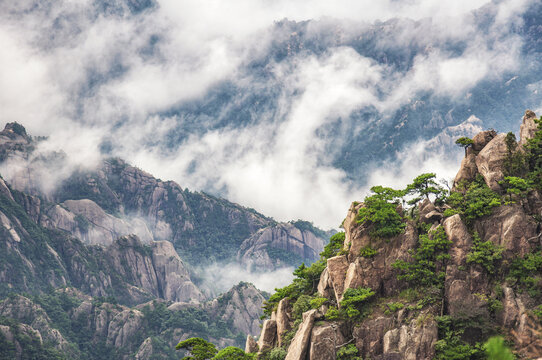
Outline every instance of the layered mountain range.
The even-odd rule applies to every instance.
[[[329,235],[302,220],[282,224],[255,211],[207,194],[191,192],[170,181],[161,181],[119,159],[105,159],[97,169],[76,171],[47,192],[43,184],[51,179],[43,177],[64,160],[63,152],[37,153],[40,139],[29,136],[21,125],[10,122],[0,134],[2,173],[9,175],[0,180],[0,222],[1,242],[0,281],[2,329],[3,339],[13,344],[10,354],[17,357],[28,354],[28,349],[47,347],[47,351],[69,358],[131,358],[139,351],[144,353],[161,344],[156,352],[175,358],[174,342],[195,334],[213,338],[224,345],[244,342],[244,335],[257,333],[264,295],[251,284],[242,283],[216,298],[217,288],[201,282],[202,273],[207,265],[240,263],[247,273],[258,273],[314,262]],[[34,342],[30,345],[21,343],[26,335]],[[98,349],[92,354],[91,347]]]

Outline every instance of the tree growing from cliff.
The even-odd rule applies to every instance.
[[[182,360],[206,360],[214,358],[218,351],[215,345],[201,338],[190,338],[180,342],[175,346],[176,350],[184,349],[190,352],[191,356],[185,356]]]
[[[372,235],[378,237],[387,238],[395,236],[403,232],[406,226],[401,215],[397,211],[399,204],[399,200],[405,194],[404,191],[391,189],[390,187],[375,186],[371,188],[373,195],[367,196],[364,200],[364,206],[360,208],[357,219],[358,223],[365,223],[373,225]]]
[[[465,157],[467,154],[467,149],[468,147],[473,145],[473,140],[467,137],[459,137],[455,142],[455,144],[464,148],[465,150]]]
[[[526,161],[528,165],[529,171],[527,175],[527,179],[538,189],[542,189],[542,118],[534,120],[537,125],[537,130],[532,138],[528,140],[527,144],[525,145],[525,149],[527,153],[526,157]]]
[[[424,198],[429,199],[429,195],[435,195],[435,203],[441,202],[443,197],[447,193],[436,181],[436,173],[425,173],[416,177],[411,184],[406,187],[405,192],[408,195],[414,195],[415,197],[407,202],[410,205],[414,205]]]

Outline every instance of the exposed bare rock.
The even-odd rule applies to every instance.
[[[5,181],[0,176],[0,194],[4,195],[5,196],[9,199],[13,201],[14,201],[13,197]]]
[[[423,319],[413,319],[409,325],[404,325],[399,328],[388,331],[384,336],[383,342],[384,354],[394,353],[398,353],[402,355],[402,359],[407,360],[432,359],[435,353],[435,346],[438,339],[438,329],[436,321],[431,317]]]
[[[527,140],[533,138],[536,131],[537,131],[538,127],[534,120],[538,118],[532,110],[526,110],[526,111],[522,119],[522,123],[520,127],[520,139],[519,143],[520,147],[521,147],[527,143]]]
[[[240,247],[236,258],[244,265],[250,268],[257,268],[261,270],[272,270],[279,267],[292,265],[287,258],[281,258],[280,253],[288,254],[288,257],[295,256],[299,259],[299,262],[305,261],[312,262],[316,260],[323,249],[326,239],[322,238],[307,230],[301,230],[290,223],[281,223],[261,229],[243,242]],[[277,251],[279,255],[275,254]]]
[[[140,346],[135,356],[135,360],[150,360],[150,359],[153,354],[152,338],[148,337],[143,342]]]
[[[387,317],[380,317],[364,321],[360,326],[354,328],[353,333],[353,338],[354,336],[356,346],[360,351],[363,358],[368,357],[372,357],[383,353],[383,338],[387,331],[394,326],[394,319]]]
[[[472,237],[460,216],[457,214],[445,219],[443,223],[443,227],[446,233],[447,237],[452,243],[450,250],[451,259],[451,263],[455,265],[466,265],[466,255],[472,245]]]
[[[68,200],[60,205],[56,205],[50,208],[46,213],[47,219],[42,220],[43,225],[52,228],[59,228],[69,232],[87,244],[100,244],[109,245],[119,237],[134,234],[138,236],[142,241],[148,243],[154,238],[143,221],[134,218],[130,221],[118,218],[107,213],[93,201],[88,199],[81,200]]]
[[[541,243],[538,238],[537,224],[531,216],[526,214],[522,207],[518,204],[511,204],[513,205],[502,206],[494,210],[492,215],[478,220],[475,224],[475,229],[483,240],[490,240],[497,245],[503,246],[506,250],[504,254],[504,258],[510,258],[518,256],[523,256],[530,252]]]
[[[330,281],[328,268],[326,267],[321,274],[317,289],[318,292],[321,296],[329,298],[331,295],[332,285]]]
[[[336,324],[325,324],[327,325],[313,327],[310,340],[309,359],[312,360],[335,360],[337,349],[346,342],[344,337],[339,328]]]
[[[476,163],[476,155],[470,152],[467,156],[462,159],[460,168],[454,180],[454,190],[461,182],[469,182],[475,179],[477,172],[478,174],[478,169]]]
[[[259,350],[258,344],[254,338],[253,336],[249,335],[247,337],[245,348],[245,352],[248,353],[257,353]]]
[[[117,314],[109,324],[107,339],[106,341],[108,345],[112,345],[118,348],[124,347],[134,343],[131,341],[142,325],[143,315],[139,310],[128,309]]]
[[[283,339],[284,333],[291,329],[290,306],[290,300],[287,298],[283,298],[279,303],[277,307],[276,316],[277,328],[278,342],[278,346],[282,346]]]
[[[503,170],[503,162],[508,153],[506,142],[505,143],[506,134],[499,134],[491,140],[480,152],[476,157],[476,163],[478,171],[484,178],[487,185],[494,191],[500,191],[501,187],[498,182],[504,179]]]
[[[273,348],[276,342],[277,336],[277,328],[275,320],[267,319],[269,320],[265,320],[262,326],[262,330],[258,342],[258,347],[260,353]]]
[[[260,317],[263,313],[262,308],[263,301],[265,300],[261,292],[249,283],[240,283],[224,294],[220,297],[204,305],[216,316],[227,322],[231,321],[235,329],[247,334],[256,335],[260,333]]]
[[[474,151],[478,152],[482,150],[491,140],[497,136],[497,132],[494,130],[488,130],[486,131],[482,131],[477,134],[472,138],[473,142],[472,147]]]
[[[303,320],[290,345],[285,360],[304,360],[308,351],[310,343],[310,338],[317,310],[313,309],[313,310],[308,311],[303,314]]]
[[[346,275],[349,265],[346,256],[343,255],[330,258],[327,261],[327,267],[329,275],[330,281],[332,285],[336,298],[337,303],[340,303],[344,290],[344,286]]]
[[[439,223],[443,216],[441,212],[436,208],[430,200],[426,198],[422,202],[419,206],[419,213],[420,221],[431,224],[434,223]]]
[[[200,302],[206,299],[204,296],[191,280],[190,276],[183,263],[173,246],[174,245],[168,241],[151,242],[153,264],[158,281],[158,285],[161,290],[161,294],[163,299],[179,302]]]
[[[392,295],[405,286],[404,282],[398,281],[397,277],[398,273],[391,265],[398,260],[410,261],[411,257],[408,251],[416,246],[417,238],[417,230],[412,224],[408,223],[404,233],[388,240],[372,240],[371,246],[376,249],[379,249],[378,253],[370,259],[361,257],[359,253],[349,255],[351,261],[345,269],[345,274],[344,285],[341,294],[346,288],[369,287],[379,295],[388,296]],[[358,239],[369,239],[368,230],[359,225],[353,232],[352,242],[352,246],[359,241],[362,245],[365,240]]]
[[[353,202],[350,207],[344,220],[342,225],[345,231],[345,240],[343,249],[347,251],[351,247],[352,233],[353,229],[357,226],[356,219],[360,207],[364,205],[356,202]]]

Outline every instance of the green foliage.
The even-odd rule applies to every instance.
[[[348,318],[361,318],[366,315],[367,308],[367,304],[371,298],[376,294],[369,288],[360,288],[362,287],[354,289],[350,288],[345,291],[343,295],[343,299],[340,304],[341,306],[341,310],[345,313]]]
[[[244,352],[243,350],[237,347],[231,346],[229,346],[219,351],[218,352],[213,358],[213,360],[252,360],[253,356]]]
[[[500,336],[496,336],[490,338],[483,346],[488,360],[512,360],[516,359],[516,358],[509,348],[506,345],[504,339]]]
[[[451,316],[441,316],[436,318],[438,327],[439,339],[435,346],[435,360],[469,360],[484,359],[484,353],[480,344],[470,344],[464,341],[462,337],[465,330],[463,325],[457,323]]]
[[[358,350],[354,344],[349,344],[347,345],[342,347],[337,350],[336,359],[339,360],[361,360]]]
[[[448,239],[441,225],[428,234],[423,234],[419,236],[418,247],[412,252],[413,262],[407,262],[400,260],[396,261],[392,266],[401,271],[398,279],[407,281],[415,286],[433,286],[442,287],[445,275],[445,265],[450,256],[448,252],[451,243]]]
[[[297,268],[294,272],[295,277],[292,283],[282,288],[276,288],[274,293],[268,300],[264,302],[263,308],[264,316],[271,316],[272,311],[275,310],[280,300],[287,297],[292,300],[297,300],[302,295],[310,295],[315,292],[322,272],[326,266],[326,261],[320,260],[307,267],[303,264]]]
[[[301,319],[303,313],[311,309],[311,302],[312,298],[310,296],[306,295],[301,295],[296,301],[293,306],[292,308],[294,319]]]
[[[405,192],[408,195],[412,195],[415,197],[407,202],[408,204],[413,205],[417,203],[424,198],[424,197],[428,199],[430,194],[432,194],[436,196],[435,202],[438,203],[442,201],[442,197],[445,195],[446,191],[435,181],[436,175],[435,173],[425,173],[416,177],[413,182],[406,187]]]
[[[330,307],[327,311],[325,315],[325,319],[329,321],[341,320],[341,314],[339,310],[335,307]]]
[[[501,205],[501,201],[500,196],[489,188],[481,176],[478,176],[476,180],[471,183],[464,189],[464,193],[455,191],[451,193],[446,200],[446,203],[452,207],[454,212],[461,214],[462,218],[468,223],[472,223],[475,219],[491,214],[494,208]],[[450,216],[451,212],[447,212],[444,216]]]
[[[525,146],[526,153],[526,161],[529,170],[527,175],[527,179],[533,184],[536,189],[542,189],[542,123],[542,119],[535,119],[535,123],[537,124],[537,130],[532,138],[528,140]]]
[[[399,302],[393,302],[383,305],[383,308],[385,315],[389,315],[398,311],[404,308],[405,305],[403,303]]]
[[[515,135],[510,131],[506,136],[505,140],[507,147],[507,154],[503,162],[503,172],[505,176],[510,176],[523,178],[526,174],[528,168],[526,162],[526,158],[525,154],[521,151],[517,151],[517,144]]]
[[[511,176],[507,176],[499,183],[504,188],[506,192],[509,196],[509,201],[512,202],[512,196],[525,197],[526,193],[530,188],[529,184],[524,179],[517,177]]]
[[[374,249],[369,245],[365,245],[367,246],[362,247],[360,251],[360,256],[366,258],[371,258],[378,254],[378,250]]]
[[[454,142],[459,146],[464,147],[465,149],[470,146],[474,143],[473,140],[467,137],[460,137]]]
[[[364,207],[360,208],[358,215],[358,223],[369,223],[373,225],[372,235],[376,237],[389,238],[402,233],[406,226],[401,216],[396,210],[399,204],[398,199],[404,195],[404,192],[390,188],[379,186],[375,186],[370,189],[374,194],[366,197],[364,200]]]
[[[474,232],[473,237],[473,244],[471,250],[467,255],[466,259],[467,263],[475,263],[480,265],[488,271],[488,273],[493,274],[495,270],[495,266],[497,262],[501,259],[504,248],[500,246],[496,245],[490,240],[483,242],[480,238],[477,232]]]
[[[539,322],[541,322],[542,324],[542,305],[539,305],[533,310],[533,314],[538,318]]]
[[[536,296],[540,295],[540,287],[542,283],[542,252],[540,251],[530,253],[522,258],[513,259],[510,269],[509,276],[517,282],[521,286],[527,289],[528,293],[532,296]]]
[[[329,243],[324,247],[324,251],[320,253],[321,258],[323,259],[327,259],[332,257],[338,255],[342,248],[344,243],[345,237],[345,233],[343,232],[339,232],[331,236]]]
[[[310,300],[310,307],[313,309],[317,309],[319,308],[327,302],[329,301],[327,298],[318,296]]]
[[[287,352],[284,348],[280,347],[275,347],[277,348],[270,349],[272,350],[268,353],[267,360],[284,360],[287,354]]]
[[[182,359],[191,360],[205,360],[213,358],[217,353],[217,349],[215,345],[201,338],[190,338],[180,342],[175,347],[177,350],[182,349],[187,350],[192,356],[186,356]]]

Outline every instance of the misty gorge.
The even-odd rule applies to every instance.
[[[157,360],[297,360],[542,359],[542,4],[538,0],[286,1],[59,0],[0,1],[0,330],[0,360]]]

